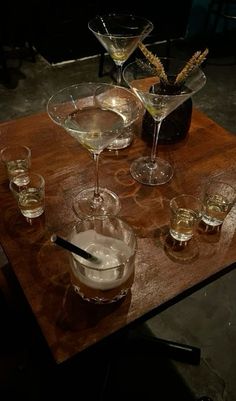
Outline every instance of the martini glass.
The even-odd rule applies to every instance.
[[[130,15],[109,14],[107,15],[99,15],[88,22],[88,27],[100,42],[112,58],[117,68],[117,84],[120,85],[122,81],[122,66],[136,48],[139,42],[144,40],[144,38],[153,30],[153,24],[148,20],[142,17]]]
[[[99,157],[101,153],[121,132],[124,126],[124,120],[121,114],[113,109],[102,107],[95,102],[95,91],[99,88],[101,84],[95,83],[87,83],[87,82],[66,87],[55,94],[49,99],[47,106],[47,111],[50,118],[57,124],[61,126],[84,147],[90,152],[93,158],[95,166],[95,185],[90,188],[86,188],[80,191],[74,200],[74,210],[79,217],[111,214],[116,215],[120,209],[120,204],[118,196],[113,192],[105,188],[100,188],[99,181]],[[109,85],[112,91],[113,85]]]
[[[174,110],[203,87],[206,81],[206,77],[200,68],[195,68],[187,78],[183,87],[177,92],[173,90],[173,84],[164,90],[157,75],[155,75],[153,67],[147,60],[138,60],[126,66],[123,73],[124,79],[141,101],[154,120],[153,144],[150,156],[141,157],[132,163],[130,169],[132,177],[139,182],[145,184],[153,186],[167,183],[173,177],[173,169],[169,162],[157,157],[157,149],[159,132],[163,120]],[[186,63],[177,59],[163,58],[161,61],[163,65],[170,82],[182,69]]]

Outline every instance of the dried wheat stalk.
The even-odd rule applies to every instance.
[[[183,68],[178,74],[173,84],[177,86],[181,86],[190,74],[192,72],[203,63],[204,59],[205,60],[208,53],[208,49],[206,48],[203,52],[199,51],[195,52],[188,62],[187,62]],[[144,44],[140,42],[139,47],[142,52],[147,59],[155,68],[155,72],[157,76],[161,79],[164,84],[169,85],[170,83],[166,74],[163,66],[159,58],[152,53],[152,52],[148,50]]]
[[[158,57],[148,50],[144,44],[140,42],[139,45],[139,47],[142,52],[149,62],[155,67],[156,71],[156,72],[159,77],[164,83],[169,84],[168,78],[166,74],[163,66],[161,62]]]
[[[191,72],[192,72],[203,63],[204,59],[205,60],[208,53],[208,49],[205,49],[203,52],[199,51],[195,52],[188,62],[186,64],[184,67],[177,76],[174,84],[179,86],[183,84],[183,83],[187,78]]]

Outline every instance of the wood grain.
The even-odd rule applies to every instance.
[[[122,204],[121,216],[134,227],[138,240],[138,247],[135,266],[135,279],[130,293],[123,302],[108,306],[91,305],[83,301],[71,290],[68,269],[69,265],[67,252],[50,243],[50,236],[53,231],[65,236],[77,219],[72,209],[73,198],[79,190],[88,185],[93,185],[93,162],[87,151],[83,148],[61,128],[57,126],[43,113],[0,124],[0,148],[13,142],[29,146],[32,151],[32,170],[43,175],[46,182],[46,210],[43,216],[28,224],[18,210],[16,203],[9,190],[4,166],[0,164],[0,241],[52,352],[56,361],[62,362],[166,302],[225,268],[236,260],[236,238],[235,233],[236,209],[233,208],[223,224],[222,231],[213,235],[198,233],[194,240],[193,245],[198,251],[194,258],[181,257],[180,251],[174,259],[165,248],[169,219],[168,203],[172,197],[183,192],[201,196],[204,183],[212,176],[219,176],[234,185],[236,177],[236,138],[198,111],[194,109],[189,135],[184,142],[172,146],[168,145],[159,146],[158,151],[160,156],[169,160],[175,171],[173,179],[166,185],[154,187],[144,186],[133,180],[129,172],[130,163],[139,156],[149,154],[151,149],[137,136],[130,147],[118,152],[104,152],[101,157],[100,170],[100,183],[118,194]]]

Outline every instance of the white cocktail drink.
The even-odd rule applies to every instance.
[[[84,259],[73,253],[70,254],[70,259],[72,282],[75,289],[83,298],[97,302],[111,302],[120,298],[127,294],[128,290],[132,284],[134,273],[134,250],[130,247],[122,240],[112,237],[99,234],[94,229],[90,229],[82,232],[74,232],[70,238],[71,242],[95,256],[99,259],[99,263],[95,263]]]

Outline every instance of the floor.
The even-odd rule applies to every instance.
[[[153,332],[158,337],[196,346],[201,348],[201,360],[198,366],[163,358],[158,355],[134,353],[131,358],[125,353],[116,360],[116,365],[110,366],[108,385],[102,386],[97,399],[91,392],[93,399],[114,400],[123,398],[167,401],[171,399],[194,400],[204,395],[210,397],[215,401],[236,401],[236,384],[235,380],[236,364],[236,294],[235,290],[236,270],[232,271],[224,276],[146,322],[141,330]],[[48,98],[57,90],[71,84],[82,81],[110,81],[111,62],[106,58],[104,70],[106,74],[101,78],[97,77],[99,57],[55,65],[51,65],[37,53],[35,63],[26,55],[20,60],[13,57],[8,60],[11,75],[8,83],[4,85],[3,76],[0,76],[0,122],[45,110]],[[8,326],[2,335],[0,365],[0,387],[5,398],[0,398],[4,401],[11,398],[11,394],[22,400],[39,401],[45,396],[42,381],[48,382],[48,376],[40,371],[40,362],[43,366],[45,354],[37,344],[37,340],[32,340],[31,332],[35,333],[35,325],[19,330],[21,316],[15,307],[8,306],[0,299],[1,316]],[[236,104],[236,66],[235,41],[230,37],[211,38],[208,44],[210,49],[208,60],[203,68],[208,80],[205,87],[193,97],[193,104],[229,131],[236,134],[235,110]],[[203,39],[173,42],[171,50],[172,55],[188,56],[205,44]],[[74,367],[62,372],[63,389],[68,395],[80,376],[81,372],[76,364],[76,376]],[[86,380],[83,384],[78,382],[78,395],[85,389],[89,393]],[[159,55],[165,51],[162,43],[154,48]],[[13,320],[9,323],[7,316],[6,308],[10,308]],[[103,377],[107,377],[106,363],[98,368],[104,373]],[[9,339],[16,343],[15,349],[3,345],[9,343]],[[54,393],[54,387],[52,378],[50,390]],[[27,306],[21,313],[28,315]],[[1,258],[2,265],[6,262],[2,253]],[[85,366],[89,373],[88,361]]]

